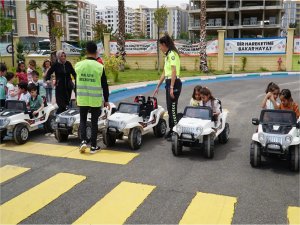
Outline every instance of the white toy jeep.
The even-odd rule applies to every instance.
[[[299,171],[299,164],[300,128],[300,122],[297,122],[296,116],[295,112],[286,110],[262,110],[260,115],[260,119],[254,118],[252,120],[252,125],[258,125],[257,132],[253,134],[252,139],[250,150],[250,163],[252,167],[259,167],[261,164],[261,156],[267,157],[276,155],[276,156],[290,161],[290,169],[293,171]]]
[[[55,138],[56,138],[58,142],[63,142],[68,140],[69,135],[74,135],[81,139],[80,134],[80,115],[79,108],[80,107],[76,106],[75,101],[71,101],[71,107],[66,111],[58,115],[57,115],[56,119],[55,134]],[[98,130],[104,129],[105,125],[105,120],[112,114],[116,111],[116,107],[113,103],[109,103],[110,105],[110,109],[105,108],[107,107],[102,108],[101,113],[99,117],[98,124]],[[91,138],[91,115],[89,112],[87,117],[88,121],[86,124],[86,131],[87,141],[89,142]]]
[[[211,107],[201,107],[203,106],[195,107],[189,106],[184,109],[183,117],[179,121],[177,125],[173,128],[172,143],[172,152],[174,156],[178,156],[182,154],[183,146],[204,148],[204,153],[205,157],[210,158],[214,158],[214,142],[218,137],[219,143],[225,143],[228,141],[230,132],[229,125],[226,121],[227,119],[228,112],[221,109],[221,113],[218,117],[217,121],[213,121],[213,115]]]
[[[151,132],[153,129],[155,137],[162,137],[165,135],[167,127],[166,122],[163,118],[165,111],[161,106],[157,105],[157,99],[154,97],[148,97],[146,102],[145,96],[136,96],[134,102],[134,103],[121,102],[118,107],[117,112],[109,117],[107,121],[106,129],[103,130],[103,139],[104,143],[108,146],[113,146],[116,142],[117,139],[123,139],[124,135],[128,137],[128,141],[131,149],[135,150],[140,148],[142,144],[142,136],[147,133]]]
[[[55,118],[54,114],[55,108],[52,104],[47,104],[44,100],[44,109],[39,113],[37,117],[30,118],[26,104],[24,101],[11,100],[7,100],[5,104],[5,108],[0,112],[0,142],[2,142],[5,136],[12,137],[16,144],[22,144],[26,143],[29,138],[29,132],[39,129],[42,125],[46,132],[49,133],[54,131]]]

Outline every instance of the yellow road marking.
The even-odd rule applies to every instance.
[[[4,182],[21,174],[31,169],[29,168],[20,167],[11,165],[7,165],[0,168],[0,184]]]
[[[78,147],[74,146],[68,146],[48,144],[31,142],[29,142],[23,145],[17,145],[10,143],[1,144],[0,149],[8,150],[26,153],[42,155],[56,157],[61,157],[74,159],[85,160],[100,162],[118,164],[124,165],[130,162],[134,158],[140,154],[136,153],[131,153],[118,151],[102,150],[95,154],[89,154],[88,152],[85,154],[79,154]]]
[[[126,182],[122,182],[117,186],[109,193],[103,198],[99,201],[86,212],[78,219],[73,224],[123,224],[127,219],[138,207],[147,197],[155,188],[155,186],[133,183]]]
[[[288,207],[287,213],[288,221],[289,224],[299,225],[300,223],[300,207],[290,207],[292,206]]]
[[[22,221],[48,204],[73,187],[77,184],[84,180],[86,177],[78,175],[71,174],[65,173],[59,173],[54,176],[18,196],[0,206],[0,224],[17,224]]]
[[[234,206],[237,201],[237,198],[233,197],[204,193],[198,192],[194,198],[185,212],[179,224],[231,224],[234,213]]]

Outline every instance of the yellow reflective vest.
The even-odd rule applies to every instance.
[[[87,59],[79,62],[75,65],[75,71],[77,75],[76,78],[76,90],[77,98],[76,96],[78,106],[101,107],[102,103],[102,93],[101,78],[103,71],[103,67],[100,63],[95,60]]]

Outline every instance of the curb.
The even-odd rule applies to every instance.
[[[226,75],[206,76],[198,77],[194,78],[182,79],[182,83],[192,82],[195,81],[200,80],[198,81],[205,80],[215,80],[223,78],[227,78],[252,77],[274,76],[279,75],[283,76],[282,75],[286,76],[291,75],[300,75],[300,72],[267,72],[263,73],[258,73],[240,74]],[[114,94],[130,90],[146,87],[155,86],[157,85],[157,82],[153,83],[145,84],[141,85],[137,85],[130,87],[117,89],[110,91],[110,94]]]

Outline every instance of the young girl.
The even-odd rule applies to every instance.
[[[279,107],[280,103],[278,96],[279,96],[280,90],[279,86],[272,82],[270,82],[267,87],[266,91],[266,95],[263,100],[261,106],[264,109],[277,109]]]
[[[200,97],[201,93],[200,92],[202,88],[202,86],[198,85],[196,86],[195,86],[192,97],[190,101],[190,106],[200,106],[201,100],[201,95]]]
[[[280,103],[279,108],[279,109],[284,110],[291,110],[295,112],[296,114],[296,116],[297,120],[300,116],[299,108],[298,104],[293,101],[291,93],[289,89],[283,89],[280,94],[281,105]]]
[[[18,66],[16,72],[16,77],[18,78],[19,82],[19,83],[23,81],[27,83],[28,83],[27,72],[26,74],[25,63],[22,61],[21,60],[18,64]]]
[[[218,115],[221,113],[221,107],[219,101],[213,97],[210,90],[206,87],[202,88],[201,87],[200,93],[201,101],[201,105],[199,106],[207,106],[212,108],[214,120],[217,120]]]
[[[13,83],[14,78],[14,74],[10,72],[7,72],[6,76],[7,82],[7,100],[18,100],[18,90],[17,92],[16,88]]]
[[[46,77],[47,73],[51,66],[51,61],[48,59],[46,59],[43,64],[43,75],[44,85],[46,92],[46,96],[47,102],[51,103],[52,101],[52,87],[53,77],[48,81],[46,81]]]
[[[29,63],[27,71],[27,76],[28,82],[31,82],[32,80],[32,71],[36,70],[36,61],[32,59],[29,61]]]

